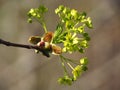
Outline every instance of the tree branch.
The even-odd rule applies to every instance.
[[[44,49],[41,48],[37,46],[29,45],[19,44],[10,42],[0,39],[0,44],[2,44],[8,46],[18,47],[23,48],[30,49],[34,49],[40,51],[42,54],[43,52],[43,55],[47,56],[45,57],[50,57],[49,52],[48,52]]]

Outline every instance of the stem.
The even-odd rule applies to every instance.
[[[63,70],[64,68],[65,75],[68,75],[67,69],[66,68],[62,57],[61,56],[60,54],[60,61],[61,59]]]
[[[45,32],[46,34],[48,32],[46,26],[47,25],[43,22],[42,21],[42,25]]]
[[[39,22],[42,26],[46,34],[48,31],[46,27],[46,25],[44,21],[44,20],[36,18],[34,19]]]
[[[46,57],[51,57],[48,55],[50,54],[46,52],[46,50],[41,48],[37,46],[29,45],[19,44],[10,42],[0,39],[0,44],[2,44],[8,46],[18,47],[23,48],[30,49],[34,49],[39,51],[43,53],[43,55],[48,56]]]
[[[67,63],[69,67],[73,70],[74,70],[74,69],[70,63]]]
[[[68,62],[68,61],[73,63],[77,65],[80,64],[68,58],[65,58],[65,57],[61,55],[62,58]]]

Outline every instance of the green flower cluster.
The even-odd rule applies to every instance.
[[[70,85],[71,85],[73,81],[74,80],[70,77],[66,75],[66,76],[63,77],[58,79],[58,82],[61,84],[67,85],[65,84]]]
[[[86,13],[85,12],[81,13],[78,13],[77,10],[68,8],[61,5],[61,6],[58,7],[55,11],[55,13],[59,16],[60,20],[60,21],[56,29],[55,34],[56,34],[53,40],[55,44],[56,43],[63,43],[63,52],[67,52],[71,53],[75,51],[78,51],[82,53],[84,52],[84,49],[88,47],[88,42],[90,39],[89,35],[86,33],[84,29],[85,27],[92,28],[92,23],[90,17],[86,17]]]
[[[80,60],[80,65],[77,65],[72,72],[74,80],[78,80],[76,79],[80,77],[79,76],[83,73],[82,72],[87,70],[87,67],[88,61],[86,57],[81,59]]]
[[[82,73],[88,69],[87,67],[88,61],[88,59],[86,58],[87,57],[81,58],[79,63],[75,63],[74,60],[68,59],[70,58],[63,57],[62,55],[60,56],[62,60],[62,65],[64,69],[64,73],[65,73],[64,77],[59,78],[58,81],[60,84],[69,85],[70,85],[80,77]],[[72,75],[68,75],[70,74],[68,73],[66,68],[65,63],[72,69]],[[74,64],[78,66],[73,67],[69,62],[73,63]]]
[[[34,8],[33,10],[33,8],[29,10],[28,14],[27,12],[28,18],[28,23],[32,23],[34,21],[32,20],[37,20],[42,26],[44,28],[45,32],[47,32],[46,23],[45,25],[44,14],[49,10],[47,8],[43,6],[39,6],[38,8]]]
[[[42,19],[43,19],[43,15],[46,11],[47,12],[48,9],[43,6],[41,6],[38,8],[32,9],[34,8],[30,9],[30,11],[28,13],[28,18],[29,16],[28,21],[30,23],[32,23],[32,18],[33,18],[39,21]]]

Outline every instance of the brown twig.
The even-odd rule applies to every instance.
[[[22,48],[31,49],[35,49],[43,53],[43,55],[48,56],[46,57],[50,57],[49,52],[44,49],[41,48],[37,46],[29,45],[19,44],[10,42],[0,39],[0,44],[2,44],[8,46],[18,47]]]

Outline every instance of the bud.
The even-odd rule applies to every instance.
[[[80,59],[80,64],[85,65],[89,64],[88,63],[88,59],[85,57]]]
[[[51,42],[51,41],[53,37],[53,32],[48,32],[43,36],[43,40],[46,42]]]
[[[41,41],[41,40],[40,36],[31,36],[28,41],[33,44],[36,44]]]

